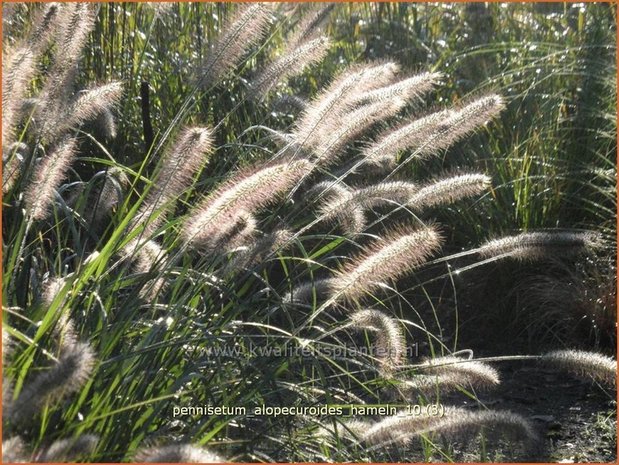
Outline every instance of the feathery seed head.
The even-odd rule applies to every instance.
[[[94,354],[90,346],[85,343],[75,343],[61,346],[62,351],[57,362],[49,369],[36,376],[31,382],[27,383],[9,409],[9,416],[12,421],[22,423],[31,419],[46,402],[53,401],[78,390],[87,380],[91,374],[94,367]]]
[[[76,155],[77,143],[76,138],[65,138],[51,153],[47,155],[39,162],[34,171],[33,176],[25,190],[24,195],[24,204],[29,215],[34,220],[42,220],[49,214],[49,207],[53,204],[55,190],[64,179]]]
[[[449,116],[437,126],[430,135],[430,137],[419,150],[435,153],[450,146],[457,141],[476,130],[499,115],[504,108],[504,101],[499,95],[489,95],[478,99],[462,107],[451,112]]]
[[[14,141],[14,130],[19,121],[21,106],[23,100],[26,96],[28,86],[35,73],[35,56],[30,48],[22,47],[23,48],[9,49],[3,54],[2,65],[2,123],[3,147],[8,145]]]
[[[441,435],[451,439],[466,437],[483,429],[489,432],[499,431],[509,436],[523,441],[528,445],[537,441],[539,437],[529,422],[520,416],[506,411],[472,411],[455,407],[445,407],[445,414],[441,416],[424,407],[421,412],[402,416],[391,417],[377,422],[361,434],[363,441],[376,447],[383,447],[393,444],[408,445],[413,438],[423,434]]]
[[[167,214],[173,207],[177,199],[187,188],[191,186],[194,178],[208,159],[212,150],[212,132],[211,128],[189,127],[182,131],[173,145],[166,151],[159,170],[156,175],[153,185],[137,214],[137,220],[133,221],[131,227],[136,227],[140,222],[148,221],[145,227],[144,235],[148,237],[152,236],[157,228],[164,222]]]
[[[136,456],[136,461],[140,462],[177,463],[224,463],[228,461],[217,454],[216,454],[204,448],[187,444],[181,444],[169,446],[149,448],[141,450]]]
[[[65,462],[73,462],[89,454],[93,453],[98,442],[98,437],[93,435],[81,435],[73,438],[58,440],[53,443],[45,450],[41,453],[37,459],[38,462],[46,462],[50,463]]]
[[[301,74],[306,68],[320,61],[325,57],[330,46],[330,41],[325,37],[320,37],[309,41],[286,53],[267,66],[254,78],[250,85],[253,97],[258,99],[262,98],[277,85],[281,81],[295,75]]]
[[[286,110],[295,111],[301,111],[305,109],[307,105],[307,101],[302,98],[295,95],[283,95],[275,100],[273,103],[273,108],[280,111],[288,111]]]
[[[299,304],[311,304],[314,300],[314,295],[317,303],[323,301],[333,292],[333,279],[322,279],[305,283],[294,287],[291,293],[287,293],[283,298],[283,303],[288,304],[298,303]]]
[[[318,217],[323,221],[335,222],[343,226],[347,234],[359,234],[365,228],[365,219],[364,210],[384,204],[394,203],[404,204],[418,188],[412,183],[400,181],[384,182],[363,188],[339,192],[335,191],[323,198],[318,210]]]
[[[242,172],[204,201],[189,214],[183,225],[182,236],[186,244],[192,246],[210,242],[209,237],[221,227],[225,219],[235,216],[234,211],[245,210],[252,213],[272,202],[279,196],[292,188],[306,175],[310,172],[312,165],[309,161],[301,159],[293,162],[269,165],[250,174]]]
[[[15,436],[8,439],[2,441],[2,463],[27,463],[31,461],[29,454],[27,454],[23,440],[19,436]],[[4,10],[4,4],[3,7]]]
[[[588,252],[599,247],[600,239],[598,235],[592,232],[532,232],[488,241],[478,249],[478,253],[485,258],[507,256],[521,260],[535,260],[551,258],[558,256],[574,255],[584,252]]]
[[[424,374],[444,376],[447,378],[454,377],[456,382],[462,385],[470,384],[475,387],[492,387],[498,385],[500,382],[498,371],[493,368],[479,361],[465,360],[452,356],[433,358],[418,366],[418,367]]]
[[[266,256],[280,251],[288,245],[289,245],[292,239],[292,234],[289,230],[283,229],[279,229],[265,235],[243,250],[238,250],[236,254],[232,259],[227,266],[228,271],[241,268],[247,268],[265,261]]]
[[[241,5],[237,12],[225,25],[210,51],[201,69],[198,83],[202,86],[216,84],[237,66],[247,51],[264,37],[271,19],[270,6],[263,3],[247,3]]]
[[[389,236],[373,244],[368,252],[347,264],[333,281],[333,294],[331,298],[335,301],[342,300],[355,301],[374,290],[384,281],[394,279],[423,264],[431,254],[435,252],[440,246],[441,241],[438,231],[433,227],[426,227],[416,230],[403,230]]]
[[[351,317],[351,322],[354,327],[371,330],[377,333],[375,345],[375,354],[381,365],[381,369],[388,375],[405,363],[406,340],[400,324],[395,319],[388,316],[379,310],[368,309],[355,312]]]
[[[443,110],[445,111],[436,112],[424,117],[405,124],[395,129],[389,129],[380,134],[377,140],[366,147],[362,152],[365,162],[374,165],[381,165],[394,166],[397,154],[401,151],[411,148],[416,150],[415,156],[420,158],[434,152],[430,151],[419,151],[419,147],[423,146],[424,142],[430,138],[434,130],[453,112],[450,110]]]
[[[546,364],[572,373],[585,378],[591,378],[597,381],[612,385],[616,384],[617,374],[617,361],[607,356],[598,353],[576,350],[560,350],[547,353],[542,356],[541,361]]]
[[[64,128],[71,128],[79,125],[85,122],[94,120],[99,116],[117,105],[120,101],[122,94],[122,82],[113,82],[108,84],[103,85],[87,90],[81,92],[67,113],[66,119],[63,123]]]
[[[25,153],[28,148],[26,144],[20,143],[13,143],[7,147],[3,146],[3,156],[2,179],[2,190],[3,194],[6,194],[12,190],[21,174],[25,158]],[[9,137],[7,134],[7,140]]]
[[[322,125],[311,136],[306,142],[305,147],[313,146],[314,158],[319,165],[328,165],[338,161],[346,145],[353,141],[361,134],[369,129],[375,124],[395,115],[404,107],[405,103],[401,98],[379,101],[357,107],[348,112],[342,113],[339,118],[338,125],[333,127]]]
[[[315,39],[320,33],[320,28],[332,11],[335,6],[334,2],[329,4],[314,4],[310,6],[311,11],[307,12],[295,27],[292,34],[288,39],[286,48],[284,54],[288,53],[303,44]]]
[[[321,132],[325,128],[331,129],[339,126],[341,116],[350,111],[351,102],[354,102],[356,98],[366,92],[391,82],[399,68],[395,63],[388,62],[382,64],[355,66],[350,67],[339,75],[335,80],[308,105],[297,123],[293,134],[297,142],[303,146],[307,145],[311,147],[316,145],[316,134]]]
[[[476,196],[485,191],[491,184],[491,180],[489,176],[481,174],[464,174],[436,181],[428,185],[421,188],[413,195],[408,199],[407,204],[413,208],[418,210],[439,205],[452,203],[464,198]]]
[[[413,99],[418,99],[433,89],[438,82],[442,79],[442,74],[436,73],[426,72],[396,82],[387,86],[376,89],[358,97],[352,101],[356,104],[366,104],[372,102],[399,98],[405,101],[409,101]]]

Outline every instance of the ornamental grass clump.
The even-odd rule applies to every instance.
[[[499,436],[526,448],[541,438],[523,414],[473,407],[476,389],[490,391],[501,383],[499,357],[489,360],[467,357],[443,334],[434,334],[424,309],[436,282],[454,281],[442,265],[475,256],[475,267],[498,260],[535,261],[565,255],[592,258],[600,240],[592,231],[532,231],[487,241],[471,236],[472,248],[450,256],[453,225],[444,220],[447,206],[469,206],[472,199],[489,196],[496,181],[484,172],[443,170],[424,164],[432,173],[416,169],[434,155],[445,154],[473,132],[493,131],[508,101],[494,92],[438,108],[427,104],[445,77],[437,71],[410,72],[393,60],[372,60],[342,65],[328,78],[315,71],[338,52],[339,42],[325,33],[325,25],[340,6],[276,4],[133,6],[122,13],[138,26],[148,18],[148,35],[133,34],[133,47],[122,51],[131,72],[119,73],[104,67],[113,78],[89,87],[85,67],[99,59],[100,40],[104,25],[121,12],[120,5],[73,3],[22,6],[26,29],[5,39],[3,66],[3,141],[4,461],[122,461],[212,463],[235,461],[373,461],[397,446],[412,460],[429,460],[440,448],[432,439],[441,436],[451,444],[467,435]],[[349,421],[336,415],[305,417],[256,415],[253,407],[440,402],[444,393],[452,395],[443,415],[434,415],[428,406],[413,416]],[[182,45],[187,25],[206,21],[199,13],[186,22],[184,14],[208,7],[215,25],[187,48],[170,42],[176,72],[165,76],[183,98],[166,102],[160,80],[154,80],[151,108],[145,71],[157,66],[151,40],[177,24]],[[613,384],[617,366],[613,358],[585,351],[568,350],[524,357],[603,384]],[[233,412],[177,414],[190,406],[236,406]],[[306,95],[297,95],[298,82],[312,82]],[[421,341],[423,360],[411,355],[411,347]],[[417,443],[427,446],[425,455],[414,455]],[[130,117],[139,104],[140,125]],[[166,118],[166,105],[175,105],[174,115]]]

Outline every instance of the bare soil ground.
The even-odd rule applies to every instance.
[[[526,455],[522,457],[511,457],[504,451],[498,451],[499,455],[495,458],[507,461],[558,462],[566,463],[585,462],[615,462],[617,457],[616,392],[606,390],[595,383],[580,380],[564,374],[523,363],[510,363],[501,366],[502,383],[499,389],[479,397],[487,406],[499,410],[509,410],[524,416],[535,423],[543,440],[539,450],[535,451],[534,455]]]

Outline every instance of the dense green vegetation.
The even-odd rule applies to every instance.
[[[484,408],[476,397],[499,384],[501,355],[528,353],[520,359],[564,369],[602,385],[613,384],[616,324],[616,8],[609,4],[441,4],[381,3],[248,6],[214,3],[153,4],[109,3],[92,6],[3,5],[3,292],[5,379],[5,459],[117,461],[152,458],[161,461],[421,461],[536,459],[540,437],[525,416]],[[398,425],[378,415],[350,421],[342,415],[253,415],[252,409],[261,405],[302,408],[355,404],[420,405],[420,415]],[[310,42],[315,54],[303,69],[299,56],[282,69],[295,72],[264,93],[258,90],[262,70]],[[370,155],[373,144],[414,123],[419,137]],[[175,415],[175,408],[209,406],[245,407],[246,411]],[[190,444],[207,449],[156,450],[171,444]],[[237,18],[251,25],[230,39]],[[441,421],[429,410],[448,403]],[[388,356],[367,352],[370,347],[388,349]],[[421,76],[411,89],[404,84],[410,76]],[[448,178],[446,195],[433,196]]]

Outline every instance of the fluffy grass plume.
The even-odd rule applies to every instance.
[[[503,99],[496,95],[488,95],[472,102],[458,109],[449,109],[434,113],[406,124],[394,130],[386,130],[376,141],[368,146],[363,152],[366,162],[371,164],[393,166],[399,152],[405,150],[411,150],[413,158],[422,159],[436,154],[476,130],[490,120],[496,117],[504,107]]]
[[[433,182],[421,188],[411,196],[407,203],[413,208],[417,210],[421,210],[425,208],[452,203],[465,198],[479,195],[487,189],[491,184],[491,180],[489,176],[482,174],[465,174],[454,176]]]
[[[335,7],[335,3],[319,4],[309,4],[303,16],[295,26],[291,34],[287,39],[284,54],[289,53],[303,44],[311,41],[321,34],[320,30],[322,25],[324,24]]]
[[[382,371],[388,374],[392,372],[405,363],[406,359],[406,340],[401,326],[397,320],[378,310],[370,309],[366,309],[354,313],[351,317],[352,326],[357,328],[370,330],[376,333],[376,338],[373,345],[375,358],[379,361]]]
[[[25,47],[14,50],[8,50],[3,53],[2,66],[3,71],[2,76],[2,124],[3,146],[7,146],[14,141],[14,136],[13,131],[18,119],[18,114],[32,78],[35,72],[35,57],[31,49]]]
[[[223,457],[202,447],[184,444],[173,445],[162,447],[154,447],[141,450],[136,456],[136,461],[149,463],[153,462],[160,463],[224,463],[228,461]]]
[[[467,360],[453,356],[447,356],[431,359],[418,366],[418,368],[422,374],[437,375],[446,379],[452,378],[461,385],[465,385],[469,384],[475,387],[492,387],[498,385],[500,382],[499,374],[497,370],[482,362],[471,360]]]
[[[161,163],[161,167],[156,176],[152,187],[138,213],[134,225],[147,221],[145,228],[144,236],[150,237],[165,220],[167,212],[173,207],[176,200],[192,183],[196,175],[206,162],[212,151],[212,132],[210,128],[196,127],[185,128],[180,134],[175,142],[166,152]]]
[[[243,268],[248,268],[256,265],[260,263],[265,263],[266,257],[274,253],[283,251],[286,246],[290,245],[292,238],[292,233],[286,229],[278,229],[268,234],[265,234],[261,237],[245,247],[235,251],[236,253],[232,258],[227,267],[228,270]]]
[[[56,45],[52,63],[38,98],[37,113],[41,127],[40,131],[45,140],[52,140],[68,127],[65,123],[73,96],[75,78],[77,71],[77,65],[89,35],[94,27],[98,9],[98,4],[80,3],[72,3],[68,4],[60,4],[60,10],[58,14],[58,26],[55,30],[54,41]]]
[[[435,87],[440,81],[443,76],[439,73],[425,72],[398,81],[394,83],[368,92],[357,97],[354,101],[355,104],[366,104],[385,100],[400,99],[407,101],[421,98]]]
[[[369,428],[362,431],[355,432],[363,442],[378,447],[382,447],[394,444],[405,446],[409,444],[412,439],[421,435],[440,435],[453,440],[468,437],[482,430],[495,434],[500,432],[513,439],[523,440],[527,445],[538,441],[538,435],[528,421],[516,414],[505,411],[471,411],[455,407],[445,407],[444,415],[436,414],[425,406],[419,414],[411,414],[404,416],[389,417],[376,423]]]
[[[3,49],[2,78],[2,132],[3,146],[7,146],[13,139],[13,131],[23,111],[23,102],[28,90],[28,86],[35,75],[37,71],[35,63],[53,36],[54,29],[56,25],[59,8],[57,4],[45,4],[35,15],[31,30],[27,38]]]
[[[352,235],[359,234],[365,227],[364,211],[383,204],[405,204],[418,189],[415,184],[404,181],[391,181],[378,183],[367,187],[351,190],[340,189],[336,190],[330,187],[320,204],[317,214],[320,221],[333,222],[341,225],[346,233]]]
[[[28,148],[26,144],[20,143],[13,143],[7,147],[3,146],[2,184],[2,193],[6,194],[12,190],[20,176],[22,172],[24,161],[26,157],[25,153]]]
[[[224,25],[221,33],[208,52],[207,57],[201,68],[198,82],[202,85],[213,85],[217,83],[237,66],[250,48],[258,43],[264,36],[268,28],[271,17],[270,7],[262,3],[246,3],[240,5],[239,9],[233,17]]]
[[[574,255],[596,249],[599,243],[599,238],[595,233],[570,231],[568,232],[538,232],[524,233],[514,236],[510,236],[489,241],[484,244],[478,249],[478,253],[485,258],[505,256],[521,260],[536,260]]]
[[[616,385],[617,371],[617,361],[607,356],[598,353],[576,350],[560,350],[544,354],[541,358],[542,363],[564,370],[584,378],[590,378],[600,382],[612,385]]]
[[[2,463],[26,463],[32,460],[27,453],[23,440],[19,436],[14,436],[2,441]]]
[[[76,391],[86,382],[94,367],[94,354],[90,346],[85,343],[78,343],[64,346],[57,362],[47,370],[38,375],[34,379],[27,383],[14,401],[5,407],[3,413],[14,422],[22,423],[31,419],[45,403],[56,400],[68,394]]]
[[[53,443],[41,453],[37,456],[37,462],[51,463],[64,462],[74,462],[85,456],[93,453],[97,445],[98,437],[93,435],[82,435],[73,438],[58,440]]]
[[[29,182],[24,193],[24,205],[30,217],[34,220],[42,220],[48,215],[50,207],[54,201],[55,191],[58,186],[64,179],[77,153],[77,142],[75,138],[66,138],[53,149],[50,154],[46,155],[35,168],[32,179]]]
[[[426,227],[416,230],[408,230],[404,229],[388,236],[370,246],[367,252],[348,263],[338,274],[332,283],[333,291],[332,300],[336,301],[340,300],[355,301],[377,288],[382,282],[396,278],[417,267],[424,263],[430,255],[439,249],[441,242],[440,236],[434,227]]]
[[[294,162],[275,164],[258,169],[252,172],[242,172],[206,199],[189,213],[182,227],[181,234],[185,244],[195,248],[208,247],[213,243],[213,238],[223,237],[231,219],[236,218],[239,211],[246,211],[252,213],[272,202],[279,196],[295,186],[311,169],[311,163],[306,160],[299,160]]]
[[[404,106],[406,102],[400,98],[373,102],[360,106],[340,115],[337,125],[332,126],[321,124],[311,137],[313,144],[313,158],[317,164],[324,166],[337,162],[342,155],[343,150],[347,145],[355,140],[362,134],[376,124],[396,115]]]
[[[256,98],[262,98],[281,81],[295,75],[301,74],[308,67],[319,62],[325,57],[330,46],[330,41],[325,37],[320,37],[301,44],[293,50],[281,56],[265,67],[252,81],[250,85],[252,92],[252,96]]]
[[[375,89],[391,82],[400,68],[394,63],[385,63],[350,67],[339,75],[330,85],[308,104],[303,113],[297,122],[293,131],[293,135],[297,143],[302,146],[315,147],[322,139],[318,136],[324,128],[334,129],[338,127],[340,118],[350,110],[350,103],[367,91]]]
[[[86,90],[80,92],[71,107],[67,110],[66,115],[63,121],[63,126],[69,129],[78,126],[84,122],[96,120],[100,115],[108,112],[119,103],[122,95],[122,82],[113,82],[111,83],[99,86]]]

